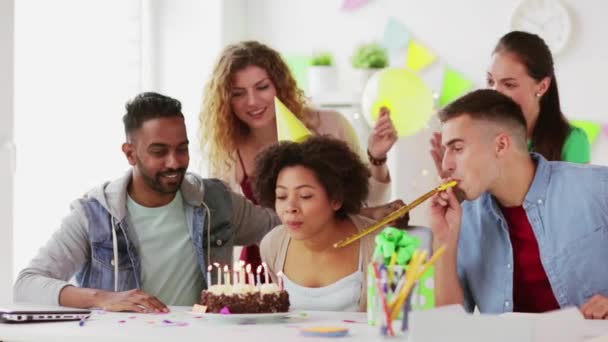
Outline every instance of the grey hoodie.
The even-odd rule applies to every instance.
[[[59,228],[39,251],[26,268],[20,272],[14,286],[14,301],[19,302],[30,302],[48,305],[58,305],[60,292],[65,287],[72,284],[68,281],[75,275],[90,274],[102,258],[96,257],[98,245],[94,243],[100,234],[107,234],[110,229],[107,222],[96,221],[91,213],[90,204],[94,203],[115,222],[119,230],[125,233],[125,238],[134,252],[131,259],[131,268],[135,281],[125,282],[119,286],[119,291],[127,290],[139,284],[139,260],[136,252],[138,248],[133,229],[128,229],[127,218],[127,187],[131,179],[131,171],[117,180],[105,183],[93,189],[82,198],[73,202],[68,216],[64,218]],[[253,204],[243,197],[230,191],[216,180],[205,180],[194,174],[188,173],[184,179],[181,188],[186,216],[197,253],[201,270],[206,269],[207,255],[213,253],[212,260],[231,265],[232,250],[234,245],[245,245],[258,243],[269,230],[281,223],[272,210],[262,208]],[[208,206],[212,214],[226,212],[228,222],[208,231],[205,227],[208,223],[197,214],[204,204],[204,215]],[[90,281],[80,275],[77,279],[80,286],[114,290]],[[109,274],[104,274],[105,277],[113,277],[112,270],[113,260],[107,260],[107,267],[102,267],[103,273],[109,267]],[[215,193],[211,196],[205,196],[205,186],[213,186]],[[218,189],[223,196],[217,197]]]

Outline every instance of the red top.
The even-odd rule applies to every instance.
[[[540,258],[540,252],[536,238],[526,213],[522,206],[501,208],[509,227],[509,231],[513,252],[514,261],[513,270],[514,274],[513,281],[513,291],[514,311],[519,312],[524,312],[539,313],[559,309],[560,307],[555,297]]]
[[[256,245],[251,245],[243,248],[241,253],[240,260],[244,261],[247,264],[251,264],[251,268],[254,272],[257,268],[262,262],[259,247]],[[251,180],[247,174],[240,154],[237,149],[237,153],[243,172],[244,176],[240,184],[240,186],[245,197],[253,203],[257,205],[257,201],[255,198],[252,185]]]

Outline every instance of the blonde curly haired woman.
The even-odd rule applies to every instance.
[[[386,163],[386,155],[397,140],[397,133],[387,110],[383,110],[369,138],[367,153],[362,152],[355,131],[346,119],[335,111],[318,110],[310,106],[303,93],[298,87],[288,67],[278,52],[263,44],[255,41],[246,41],[227,46],[222,52],[204,91],[202,106],[199,116],[202,150],[207,156],[210,166],[209,176],[222,179],[235,191],[244,195],[256,204],[251,184],[256,157],[263,149],[278,142],[275,116],[274,97],[278,98],[316,135],[328,135],[346,142],[352,150],[371,162],[370,193],[367,199],[367,205],[376,205],[387,202],[390,192],[390,176]],[[258,249],[245,249],[241,257],[254,264],[256,260],[260,261]]]

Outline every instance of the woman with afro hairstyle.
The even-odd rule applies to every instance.
[[[254,188],[261,205],[275,209],[282,223],[265,236],[260,246],[262,258],[275,282],[277,272],[282,272],[285,289],[289,292],[292,308],[298,310],[343,311],[366,311],[366,265],[370,262],[374,247],[374,234],[365,237],[345,247],[336,249],[333,244],[369,226],[374,222],[365,217],[358,215],[369,192],[369,170],[359,157],[342,141],[325,136],[315,136],[302,143],[284,142],[268,148],[256,160],[256,169]]]

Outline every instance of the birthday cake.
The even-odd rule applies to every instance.
[[[268,313],[287,312],[290,305],[288,293],[277,285],[273,283],[267,283],[256,286],[247,284],[238,283],[233,285],[229,284],[213,285],[207,290],[202,291],[201,296],[200,305],[205,306],[208,313],[223,313],[227,314],[248,313]]]

